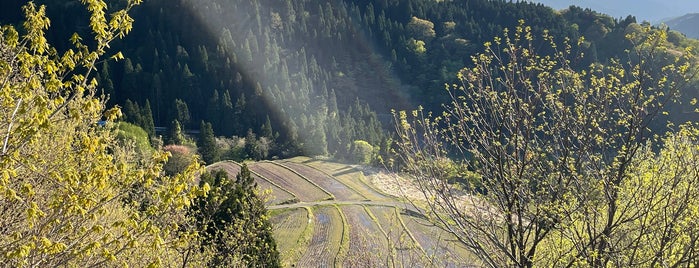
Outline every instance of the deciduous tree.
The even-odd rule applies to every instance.
[[[638,36],[629,36],[638,41],[626,60],[612,59],[608,65],[592,64],[588,70],[580,71],[571,68],[571,61],[577,60],[576,45],[566,41],[561,44],[545,33],[536,41],[528,26],[521,25],[485,45],[485,52],[473,56],[473,67],[462,69],[459,74],[461,84],[448,87],[453,100],[441,115],[432,115],[421,110],[414,111],[411,116],[404,112],[395,114],[399,134],[398,157],[425,195],[433,221],[456,235],[485,265],[493,267],[559,267],[584,265],[628,267],[649,264],[670,266],[697,262],[696,247],[699,228],[684,221],[699,205],[691,192],[697,180],[693,128],[687,127],[679,134],[661,141],[649,127],[694,75],[694,59],[689,51],[667,51],[664,31],[647,28]],[[461,180],[470,187],[456,187],[442,164],[449,158],[475,172],[477,180]],[[660,154],[652,153],[652,146],[663,147]],[[458,189],[480,189],[463,193]],[[548,50],[552,54],[537,54]]]
[[[83,4],[88,11],[91,34],[71,37],[72,48],[60,52],[48,43],[44,33],[51,23],[46,16],[46,7],[29,2],[24,7],[26,19],[20,32],[11,26],[3,26],[0,30],[0,155],[0,265],[10,267],[28,267],[183,266],[181,251],[196,243],[195,235],[180,228],[180,224],[187,224],[188,220],[182,216],[196,194],[203,193],[193,182],[196,164],[190,165],[180,176],[162,177],[161,164],[168,158],[166,153],[158,152],[146,159],[138,158],[133,149],[118,145],[114,121],[121,114],[118,108],[105,110],[105,100],[100,97],[97,83],[93,77],[98,61],[105,55],[110,42],[125,35],[131,30],[132,20],[127,12],[141,0],[125,0],[122,10],[109,10],[106,2],[98,0],[83,0]],[[201,256],[193,254],[188,265],[196,265]],[[120,59],[122,54],[118,53],[111,58]]]
[[[413,16],[408,23],[406,27],[412,37],[416,39],[423,40],[430,40],[436,36],[436,33],[434,29],[434,24],[430,21],[425,19],[421,19]]]

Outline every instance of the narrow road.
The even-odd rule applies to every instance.
[[[317,206],[342,205],[354,205],[377,206],[394,207],[402,209],[407,210],[412,214],[417,215],[424,217],[424,215],[422,211],[409,203],[403,202],[396,202],[374,201],[367,200],[361,201],[345,201],[327,200],[322,201],[312,202],[301,202],[290,204],[268,206],[267,210],[286,209],[299,208]]]

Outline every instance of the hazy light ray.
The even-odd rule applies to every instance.
[[[226,13],[230,14],[229,18],[235,21],[230,23],[219,17],[215,10],[205,9],[200,5],[193,2],[195,1],[186,1],[184,7],[190,10],[191,13],[197,17],[201,25],[205,25],[206,29],[201,29],[206,31],[211,35],[215,36],[217,40],[221,40],[221,36],[225,29],[229,31],[237,47],[243,42],[245,42],[245,36],[252,27],[250,27],[253,23],[252,10],[247,10],[240,8],[236,8],[232,10],[225,10]],[[279,74],[267,72],[268,76],[260,75],[256,75],[259,73],[266,73],[261,71],[265,59],[252,55],[253,62],[245,63],[235,51],[231,51],[235,47],[226,47],[228,59],[235,59],[236,71],[249,80],[262,84],[263,89],[261,93],[266,107],[265,108],[269,109],[269,114],[279,116],[284,120],[292,120],[288,116],[280,112],[279,108],[271,99],[270,93],[265,89],[271,77]],[[261,61],[255,61],[255,59],[261,59]],[[233,99],[239,96],[232,96]]]
[[[407,88],[408,86],[403,83],[396,73],[390,61],[386,60],[380,52],[381,50],[379,45],[371,39],[368,33],[369,29],[364,29],[360,21],[363,18],[355,18],[351,16],[351,9],[341,0],[332,0],[334,10],[334,17],[341,15],[340,21],[346,22],[348,34],[343,35],[343,38],[349,38],[349,36],[353,36],[352,40],[340,40],[343,42],[351,43],[356,49],[370,56],[363,58],[370,68],[370,72],[374,77],[374,79],[381,81],[381,88],[378,90],[370,90],[374,95],[367,94],[367,91],[360,91],[358,96],[354,96],[347,99],[338,99],[338,105],[344,101],[343,105],[348,106],[358,97],[363,101],[370,102],[378,97],[383,100],[390,101],[390,104],[383,104],[386,112],[393,108],[397,108],[404,109],[408,107],[413,107],[415,104],[409,96]],[[335,54],[326,56],[327,62],[332,56],[336,59],[342,59],[345,54]],[[337,10],[339,6],[344,6],[347,13],[343,13]],[[307,47],[307,50],[314,50],[314,47]],[[385,93],[375,96],[380,91]],[[328,88],[334,88],[331,84]],[[378,111],[377,107],[371,107]],[[361,6],[356,7],[361,10]],[[325,69],[330,71],[330,68]]]
[[[254,27],[257,22],[255,16],[258,11],[253,9],[249,6],[238,6],[232,10],[223,10],[228,18],[220,18],[216,11],[187,0],[183,5],[208,29],[203,29],[220,40],[225,28],[229,30],[238,51],[231,51],[232,47],[227,48],[229,58],[237,58],[236,68],[247,80],[259,83],[262,89],[260,93],[270,115],[275,115],[283,122],[297,122],[303,118],[310,119],[305,116],[314,114],[316,107],[309,107],[304,103],[286,103],[273,95],[272,89],[275,85],[279,87],[281,92],[290,92],[297,95],[310,93],[309,100],[319,92],[320,81],[312,80],[309,75],[299,68],[289,70],[288,75],[292,84],[292,88],[281,88],[285,85],[277,84],[275,79],[284,75],[281,64],[287,61],[283,55],[278,58],[268,58],[265,47],[275,45],[280,46],[282,52],[291,53],[299,53],[300,48],[307,52],[306,60],[313,56],[319,56],[311,52],[315,51],[311,42],[291,43],[288,39],[281,43],[266,44],[263,37],[256,36],[259,51],[252,51],[252,62],[241,59],[240,49],[244,44],[246,37]],[[376,89],[371,91],[376,92],[383,90],[385,96],[391,96],[391,102],[401,108],[412,107],[413,103],[402,88],[407,88],[401,82],[392,68],[385,68],[389,62],[381,57],[369,57],[366,62],[376,75],[381,75],[377,78],[386,88]],[[372,43],[356,17],[351,19],[349,14],[340,14],[336,11],[335,16],[342,15],[343,20],[349,22],[348,26],[355,37],[351,42],[363,52],[369,55],[380,55],[377,45]],[[298,134],[301,142],[310,141],[312,134],[310,129],[298,128]],[[309,81],[309,89],[293,88],[294,84],[303,80]],[[345,4],[338,0],[334,0],[334,7]],[[325,60],[333,56],[338,59],[340,55],[328,55]],[[265,66],[266,61],[278,66]],[[338,106],[344,101],[355,101],[338,99]],[[328,90],[334,88],[340,90],[332,85],[328,85]],[[361,99],[373,98],[376,96],[365,96]],[[325,70],[337,71],[325,66]],[[258,36],[261,31],[251,33]],[[258,14],[263,17],[271,14]],[[305,14],[297,14],[297,18]],[[300,66],[287,66],[291,68]],[[272,27],[268,26],[259,25],[263,27]],[[344,107],[349,104],[343,103]],[[324,65],[319,61],[320,66]]]
[[[407,88],[409,86],[403,83],[403,82],[396,73],[395,69],[390,61],[383,59],[383,57],[378,58],[370,57],[368,60],[370,65],[374,67],[374,69],[384,71],[376,74],[381,75],[380,79],[384,79],[392,86],[384,89],[390,91],[388,94],[393,97],[391,99],[397,107],[387,107],[390,109],[405,109],[410,107],[414,107],[417,105],[413,99],[409,96]],[[358,39],[357,44],[361,45],[362,50],[370,51],[369,55],[381,55],[380,52],[379,45],[372,41],[371,40],[367,33],[359,23],[358,18],[348,18],[351,23],[352,31]],[[391,64],[390,68],[384,67],[388,64]],[[335,0],[336,3],[342,0]],[[392,118],[391,114],[387,115]]]

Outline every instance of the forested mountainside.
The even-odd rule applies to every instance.
[[[557,9],[563,9],[567,8],[571,5],[576,5],[592,9],[616,18],[625,17],[631,14],[637,17],[639,21],[648,21],[653,24],[658,24],[662,21],[681,16],[687,13],[699,11],[699,2],[692,0],[675,0],[671,1],[659,0],[639,0],[631,2],[621,1],[591,1],[569,0],[530,0],[530,2],[542,3]]]
[[[691,38],[699,38],[699,31],[696,26],[699,21],[699,13],[690,13],[682,16],[673,18],[662,22],[667,25],[670,29],[678,31],[682,33]]]
[[[437,111],[448,97],[443,85],[456,82],[456,72],[469,64],[471,55],[481,50],[484,42],[523,20],[537,33],[547,30],[560,41],[585,36],[584,48],[586,57],[573,63],[581,67],[619,55],[633,45],[623,36],[639,27],[632,16],[620,20],[575,7],[559,12],[543,5],[524,2],[478,0],[468,1],[385,0],[381,1],[340,0],[332,1],[301,0],[297,1],[245,0],[150,0],[133,10],[134,31],[113,46],[113,51],[122,51],[125,60],[101,62],[96,76],[109,99],[109,104],[122,106],[127,120],[144,128],[152,137],[155,133],[154,126],[172,127],[174,119],[186,129],[198,129],[202,121],[210,122],[215,135],[242,137],[251,134],[273,141],[273,149],[264,156],[319,155],[347,155],[355,140],[363,140],[375,146],[389,144],[381,122],[390,123],[390,110],[412,108],[418,105]],[[42,0],[52,21],[49,37],[59,49],[67,47],[72,32],[88,31],[85,9],[76,1]],[[18,21],[21,1],[5,1],[0,22]],[[112,1],[111,5],[119,6],[122,1]]]

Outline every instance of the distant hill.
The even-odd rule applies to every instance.
[[[614,18],[624,18],[629,15],[635,16],[639,21],[649,21],[654,24],[659,22],[667,18],[674,18],[689,12],[699,12],[699,1],[693,0],[619,0],[609,1],[587,0],[531,0],[531,2],[543,3],[556,9],[564,9],[571,5],[587,8],[609,15]]]
[[[685,15],[668,20],[664,22],[670,29],[678,31],[684,33],[688,37],[692,38],[699,39],[699,23],[699,13],[691,13]]]

